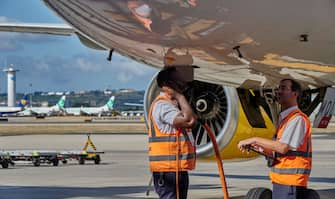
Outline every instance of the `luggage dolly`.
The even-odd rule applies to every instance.
[[[60,160],[61,160],[63,164],[67,164],[68,160],[78,160],[78,163],[82,165],[86,163],[84,162],[88,160],[93,160],[95,164],[100,164],[101,161],[100,154],[105,153],[102,151],[87,151],[74,150],[70,151],[61,151],[59,152]]]
[[[10,163],[13,167],[15,163],[12,160],[10,156],[7,152],[2,152],[1,150],[0,155],[0,163],[3,169],[4,168],[8,168],[9,166]]]
[[[96,146],[95,146],[90,138],[90,134],[87,134],[87,140],[82,150],[82,151],[77,150],[71,151],[63,151],[59,152],[59,154],[61,158],[63,164],[66,164],[68,159],[72,160],[73,159],[78,160],[78,163],[82,165],[86,163],[85,162],[86,160],[90,160],[94,161],[95,164],[100,164],[101,160],[100,154],[102,154],[105,152],[101,151],[97,151]],[[87,150],[88,146],[92,146],[90,147],[94,150]]]
[[[33,165],[37,167],[41,165],[41,163],[44,163],[53,164],[53,166],[58,166],[59,162],[58,152],[54,151],[49,151],[25,150],[14,150],[12,151],[7,151],[7,152],[10,157],[12,161],[31,161]]]
[[[272,190],[262,187],[255,187],[257,188],[253,188],[248,191],[246,196],[245,199],[272,199]],[[263,152],[258,150],[252,146],[250,145],[246,145],[245,148],[248,151],[252,151],[256,153],[265,157],[266,158],[268,167],[270,167],[275,164],[277,160],[273,157],[268,155]],[[307,188],[304,194],[303,198],[306,199],[320,199],[320,198],[319,194],[315,190]]]

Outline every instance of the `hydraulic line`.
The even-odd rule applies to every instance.
[[[179,199],[179,175],[180,163],[179,159],[180,151],[179,133],[179,132],[178,130],[176,136],[177,148],[176,163],[176,168],[177,166],[176,171],[176,199]]]
[[[226,182],[223,168],[221,156],[220,155],[218,146],[216,140],[215,136],[211,129],[206,123],[202,122],[201,123],[203,126],[207,131],[208,135],[210,138],[212,142],[216,157],[219,172],[222,188],[222,189],[224,196],[225,199],[229,199],[229,196]]]

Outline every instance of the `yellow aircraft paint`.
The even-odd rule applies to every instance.
[[[255,60],[252,61],[255,63],[259,63],[272,66],[284,67],[300,69],[305,69],[322,72],[335,72],[335,66],[328,66],[319,64],[311,63],[294,62],[290,62],[280,59],[280,55],[270,53],[268,54],[264,55],[265,59],[261,61]]]
[[[240,112],[239,117],[239,121],[235,134],[227,146],[220,151],[221,158],[225,161],[225,160],[229,161],[234,159],[239,160],[254,158],[258,156],[259,155],[253,152],[247,153],[243,153],[238,149],[237,145],[239,141],[248,138],[256,136],[259,137],[271,139],[275,130],[275,128],[271,120],[262,107],[260,107],[262,115],[265,121],[266,127],[267,128],[253,128],[249,123],[247,119],[241,104],[239,104],[239,108]],[[201,160],[215,160],[215,155],[212,156],[204,159]]]

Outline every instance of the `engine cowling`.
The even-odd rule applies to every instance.
[[[193,81],[192,88],[188,96],[193,108],[201,120],[208,124],[213,130],[216,136],[217,141],[220,148],[224,148],[229,143],[235,132],[237,125],[237,120],[239,116],[238,103],[238,96],[235,88],[225,87],[218,85],[197,81]],[[210,156],[214,153],[212,144],[205,129],[199,123],[194,127],[193,132],[197,139],[197,155],[200,157],[205,157]],[[145,95],[145,117],[147,118],[149,108],[151,103],[158,94],[160,92],[154,76],[147,89]]]
[[[192,83],[191,89],[185,94],[189,101],[194,111],[198,116],[199,119],[208,124],[208,125],[215,134],[221,155],[223,159],[242,159],[254,157],[257,155],[255,154],[242,154],[237,148],[237,144],[239,140],[254,136],[270,138],[273,132],[274,128],[270,119],[264,111],[262,111],[262,116],[266,122],[265,127],[257,128],[251,126],[241,105],[236,88],[219,85],[195,80]],[[214,159],[214,149],[206,130],[199,122],[192,130],[192,131],[196,140],[198,158],[210,159]],[[156,77],[154,77],[150,83],[145,93],[144,108],[146,121],[149,111],[150,105],[155,98],[159,93],[160,90],[156,82]]]

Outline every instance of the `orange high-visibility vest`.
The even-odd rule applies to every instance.
[[[191,170],[195,168],[195,161],[196,157],[195,148],[190,141],[189,137],[184,129],[177,129],[176,132],[169,132],[165,133],[160,131],[156,123],[152,118],[152,113],[154,105],[157,101],[162,100],[171,102],[171,100],[165,96],[160,95],[155,99],[150,108],[149,115],[149,152],[149,156],[150,168],[152,172],[163,172],[184,171]],[[179,158],[177,158],[177,154],[179,154]]]
[[[290,185],[299,186],[307,186],[309,176],[311,171],[312,159],[311,131],[311,126],[308,117],[304,113],[297,109],[289,113],[289,114],[281,123],[277,130],[276,134],[276,140],[280,139],[287,124],[293,119],[298,116],[302,116],[305,121],[306,125],[306,130],[304,140],[302,144],[298,147],[297,151],[293,151],[289,150],[286,154],[275,153],[275,157],[278,163],[271,167],[270,176],[271,181],[278,184]]]

